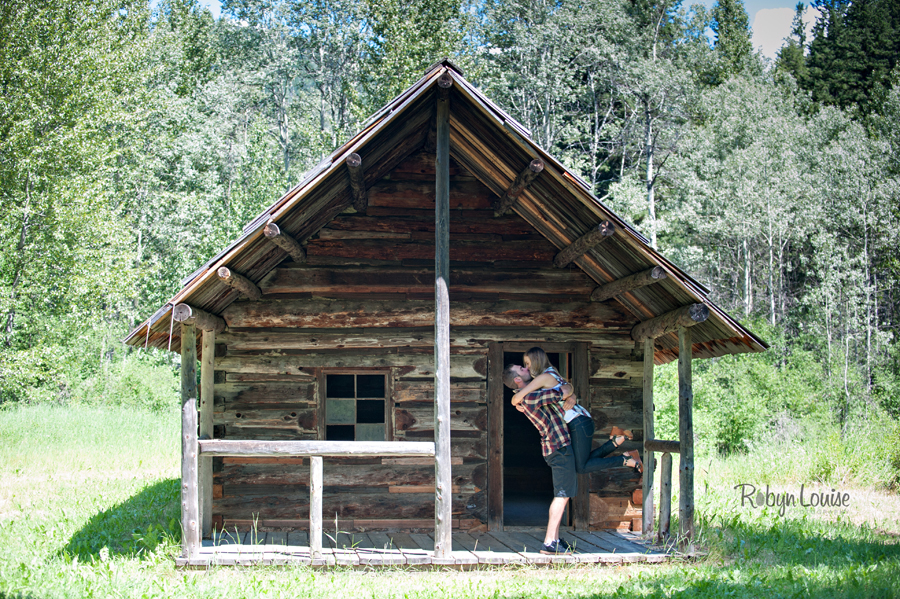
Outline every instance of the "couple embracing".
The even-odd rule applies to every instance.
[[[626,466],[642,472],[643,468],[638,451],[625,452],[619,456],[607,457],[627,439],[633,439],[632,433],[614,426],[607,442],[597,449],[591,450],[594,427],[593,419],[584,407],[578,405],[571,384],[564,380],[550,363],[546,353],[537,346],[524,353],[523,366],[507,365],[503,373],[503,381],[506,386],[516,391],[511,403],[530,420],[540,434],[543,457],[552,470],[554,498],[550,506],[548,524],[541,554],[570,553],[572,548],[559,537],[559,526],[568,501],[577,494],[577,473],[588,473],[607,468]]]

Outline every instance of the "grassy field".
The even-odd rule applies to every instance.
[[[697,506],[699,517],[699,542],[708,555],[702,559],[664,565],[523,567],[469,571],[322,571],[305,568],[229,568],[182,572],[173,567],[179,539],[179,446],[177,415],[115,409],[29,407],[0,411],[0,598],[87,597],[461,597],[900,597],[900,498],[894,493],[854,486],[851,478],[798,479],[804,448],[795,448],[788,456],[782,448],[735,458],[703,458],[697,462]],[[833,496],[832,489],[850,496],[846,506],[815,508],[793,505],[787,508],[742,506],[737,484],[751,484],[765,492],[798,496],[803,483],[807,503],[812,492]]]

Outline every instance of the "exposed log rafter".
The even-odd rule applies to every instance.
[[[688,305],[638,324],[632,330],[631,335],[634,340],[639,342],[649,338],[654,339],[666,334],[674,332],[681,328],[687,328],[703,322],[709,317],[709,308],[705,304],[698,303]]]
[[[213,331],[217,333],[224,331],[226,327],[226,321],[220,317],[184,303],[175,306],[173,310],[174,321],[187,325],[193,325],[198,328],[205,331]]]
[[[262,292],[258,286],[246,277],[230,270],[228,267],[222,266],[216,271],[221,281],[239,292],[243,296],[253,301],[259,300],[262,296]]]
[[[554,259],[554,265],[558,268],[564,268],[596,246],[615,234],[616,230],[615,225],[609,221],[603,221],[587,233],[559,252]]]
[[[362,165],[362,159],[360,155],[356,153],[352,153],[347,156],[345,163],[348,170],[353,201],[353,206],[356,211],[360,213],[365,213],[368,205],[368,196],[365,182],[364,169]]]
[[[513,206],[519,197],[525,190],[540,174],[544,169],[544,162],[535,157],[523,171],[519,173],[507,189],[503,196],[496,201],[494,207],[497,215],[502,216]]]
[[[657,282],[668,277],[664,268],[656,266],[647,270],[597,287],[591,294],[591,301],[600,302],[607,300],[622,294]]]
[[[289,254],[297,264],[306,262],[307,256],[306,251],[298,241],[280,229],[278,225],[273,222],[269,222],[264,229],[264,234],[266,238]]]

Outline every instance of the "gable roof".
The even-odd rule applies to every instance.
[[[220,281],[215,270],[225,265],[257,283],[288,255],[264,237],[262,230],[268,222],[276,222],[282,230],[301,241],[311,236],[351,205],[350,181],[343,161],[351,152],[363,156],[366,188],[382,178],[401,161],[424,144],[434,121],[437,80],[447,72],[453,78],[450,106],[450,156],[498,196],[503,196],[511,182],[536,157],[544,162],[544,171],[519,197],[512,210],[561,250],[605,220],[614,223],[617,233],[573,262],[599,285],[661,265],[669,276],[660,282],[618,296],[614,299],[641,322],[691,303],[705,303],[710,309],[709,319],[692,327],[694,357],[702,358],[765,350],[767,345],[708,299],[709,290],[649,246],[648,240],[594,196],[587,183],[566,168],[532,140],[530,132],[478,91],[449,60],[432,65],[422,78],[367,119],[361,131],[305,175],[304,179],[247,225],[238,239],[181,282],[183,288],[151,317],[136,328],[124,340],[131,345],[179,349],[179,329],[172,326],[172,307],[182,302],[218,314],[239,297],[238,292]],[[665,363],[677,357],[677,335],[673,333],[656,339],[656,363]]]

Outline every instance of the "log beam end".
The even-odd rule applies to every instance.
[[[601,222],[597,226],[562,250],[557,255],[554,259],[554,265],[558,268],[565,268],[575,260],[616,233],[616,226],[611,222],[607,220]]]
[[[245,277],[237,273],[232,271],[227,266],[222,266],[216,271],[221,281],[236,290],[243,296],[251,300],[256,301],[262,298],[262,292],[257,285]]]
[[[356,153],[351,153],[346,157],[345,161],[347,166],[351,169],[355,169],[360,167],[362,163],[362,159],[360,155]]]
[[[514,205],[518,198],[525,190],[540,174],[544,169],[544,162],[538,158],[533,158],[522,172],[518,174],[504,194],[494,203],[494,209],[498,216],[502,216]]]
[[[263,231],[265,237],[289,254],[296,263],[304,263],[306,260],[306,251],[299,242],[289,235],[281,231],[280,227],[275,222],[269,222],[265,227]]]
[[[704,322],[709,317],[709,308],[706,304],[697,303],[688,305],[638,324],[632,330],[631,336],[636,341],[642,341],[647,338],[654,339],[663,335]]]
[[[184,303],[176,305],[173,309],[173,317],[175,321],[184,324],[191,324],[202,330],[207,331],[221,332],[225,330],[226,326],[226,322],[219,316],[194,307]]]
[[[664,268],[656,266],[648,270],[628,276],[595,288],[591,295],[591,301],[600,302],[607,300],[625,293],[657,282],[664,279],[668,276]]]
[[[362,166],[362,157],[356,153],[350,153],[345,160],[349,175],[351,193],[353,200],[353,208],[360,213],[365,213],[367,209],[368,201],[367,189],[365,183],[364,169]]]

